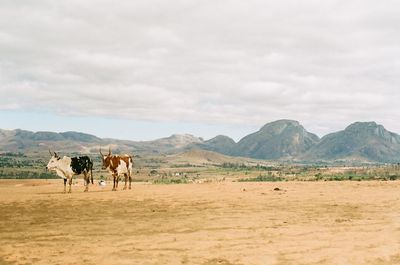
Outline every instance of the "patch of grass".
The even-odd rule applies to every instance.
[[[348,173],[341,174],[325,175],[324,175],[319,173],[315,175],[315,179],[313,180],[320,181],[359,181],[372,180],[376,179],[374,176],[370,175],[350,174],[346,174]]]
[[[157,179],[153,180],[153,184],[184,184],[188,183],[188,180],[185,178],[174,179],[170,178],[166,178],[162,179]]]
[[[266,171],[279,170],[279,168],[271,166],[266,166],[258,164],[256,165],[247,165],[243,163],[233,163],[225,162],[220,165],[220,168],[225,169],[227,169],[239,171],[245,170],[248,171]]]
[[[398,175],[390,175],[389,178],[389,180],[395,180],[400,179],[400,176]]]
[[[181,168],[196,167],[201,167],[201,166],[188,163],[184,163],[186,164],[173,164],[169,167],[174,168]]]
[[[52,172],[48,172],[41,170],[34,169],[34,170],[21,169],[11,168],[7,168],[5,169],[0,169],[0,179],[57,179],[59,178],[56,174]]]
[[[285,181],[285,179],[280,177],[265,175],[259,175],[259,176],[251,178],[247,178],[239,179],[238,182],[274,182]]]

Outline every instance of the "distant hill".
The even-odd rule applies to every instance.
[[[46,152],[50,149],[58,151],[71,152],[81,152],[85,146],[103,143],[102,139],[92,135],[82,133],[74,132],[57,133],[53,132],[34,132],[17,129],[15,130],[0,130],[0,151],[16,152],[31,153]]]
[[[169,163],[174,164],[180,164],[203,165],[211,165],[227,163],[243,163],[243,159],[228,156],[218,153],[210,151],[198,149],[193,149],[177,154],[169,155],[166,159]]]
[[[204,141],[203,140],[199,138],[189,134],[185,134],[181,135],[177,134],[172,135],[172,136],[152,141],[148,141],[147,143],[161,147],[163,147],[160,149],[168,149],[173,150],[186,148],[189,145],[196,143],[201,143]]]
[[[125,152],[129,153],[154,154],[176,153],[186,150],[187,147],[197,143],[202,143],[201,139],[188,134],[184,135],[173,135],[169,137],[159,139],[152,141],[134,141],[111,139],[104,139],[88,134],[77,132],[65,132],[61,133],[49,132],[34,132],[18,129],[14,130],[0,130],[0,151],[12,152],[35,153],[39,153],[48,152],[48,149],[64,153],[98,153],[100,148],[107,151],[110,146],[115,154]]]
[[[182,152],[189,149],[194,145],[203,142],[202,139],[189,134],[175,134],[168,137],[150,141],[131,141],[125,140],[103,139],[117,151],[115,152],[133,152],[141,154],[150,154],[154,155],[161,154],[172,154]]]
[[[335,161],[370,162],[400,162],[400,135],[387,131],[384,127],[373,122],[357,122],[350,125],[345,130],[329,134],[320,139],[314,134],[307,131],[299,122],[291,120],[279,120],[265,125],[257,132],[247,135],[238,142],[226,136],[220,135],[205,141],[201,138],[187,134],[181,135],[175,134],[171,136],[151,141],[135,141],[99,138],[93,135],[77,132],[65,132],[61,133],[49,132],[34,132],[23,130],[0,130],[0,152],[21,152],[27,154],[47,153],[48,149],[68,154],[98,153],[101,147],[106,153],[110,146],[114,153],[128,153],[142,155],[162,155],[185,154],[191,156],[199,153],[191,153],[195,148],[212,152],[212,155],[206,152],[201,154],[199,161],[206,161],[208,156],[213,156],[218,153],[228,156],[244,157],[268,160],[314,162],[318,161],[329,162]],[[213,157],[211,161],[222,159]]]
[[[74,132],[70,131],[71,132],[64,132],[59,134],[66,140],[70,140],[82,142],[99,142],[99,143],[103,141],[102,139],[92,135],[78,132]]]
[[[234,140],[226,136],[222,135],[219,135],[209,140],[205,141],[201,143],[197,143],[196,146],[202,149],[220,153],[222,154],[229,155],[233,154],[236,144]]]
[[[308,151],[304,156],[305,159],[312,160],[324,160],[328,161],[337,160],[358,160],[382,162],[395,162],[400,161],[400,136],[394,133],[387,131],[383,126],[373,122],[356,122],[347,127],[345,130],[330,134],[322,138],[320,142]]]
[[[80,142],[101,142],[102,140],[95,136],[88,134],[76,132],[67,132],[59,133],[42,131],[38,132],[32,132],[18,129],[14,131],[14,138],[16,139],[28,141],[61,141],[70,140]]]
[[[271,160],[280,159],[294,159],[307,151],[319,142],[319,137],[314,134],[307,132],[299,122],[291,120],[279,120],[265,125],[259,131],[249,135],[240,140],[234,148],[232,154],[240,156]]]

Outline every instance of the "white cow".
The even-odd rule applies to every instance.
[[[71,191],[72,179],[74,175],[84,174],[84,178],[86,187],[84,191],[87,192],[90,181],[89,177],[89,173],[90,173],[92,185],[93,183],[93,173],[92,175],[93,164],[92,160],[88,156],[74,157],[70,157],[64,156],[63,158],[59,157],[57,153],[52,154],[50,151],[51,156],[52,155],[46,168],[49,170],[54,171],[64,180],[64,194],[66,191],[66,183],[69,179],[69,194]]]

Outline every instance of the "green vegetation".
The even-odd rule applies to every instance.
[[[236,162],[226,162],[219,164],[212,164],[204,165],[203,162],[196,164],[190,160],[177,165],[176,161],[169,162],[161,157],[142,157],[136,159],[133,178],[142,181],[148,181],[157,184],[176,184],[197,182],[202,183],[206,181],[212,182],[216,180],[226,179],[230,181],[249,182],[303,181],[363,181],[374,180],[391,181],[400,179],[400,164],[372,165],[366,165],[350,167],[348,166],[328,166],[324,164],[317,164],[311,165],[283,163],[279,164],[267,164],[267,162],[250,161]],[[2,153],[0,156],[0,179],[37,179],[41,178],[46,179],[58,178],[54,172],[49,172],[45,170],[48,159],[48,153],[41,156],[37,154],[11,153]],[[109,177],[109,175],[101,176],[106,173],[100,170],[101,162],[99,156],[93,156],[94,162],[94,178],[100,178]]]
[[[331,174],[327,174],[317,173],[314,179],[310,180],[323,181],[355,181],[376,180],[391,181],[395,180],[400,179],[400,172],[394,173],[389,171],[390,167],[384,168],[376,168],[368,171],[362,170],[357,170],[340,173]]]
[[[55,174],[50,172],[38,171],[18,170],[5,170],[1,169],[0,172],[0,179],[55,179],[60,178]]]
[[[41,159],[33,159],[29,157],[22,153],[12,153],[9,152],[0,154],[0,179],[45,179],[60,178],[53,173],[45,171],[46,162]]]
[[[43,167],[45,166],[45,162],[43,160],[39,159],[35,159],[29,158],[25,155],[21,153],[2,153],[4,154],[0,154],[0,168],[14,168],[35,167]]]
[[[247,165],[243,163],[230,163],[226,162],[221,164],[221,168],[225,169],[238,170],[255,171],[253,170],[264,171],[268,171],[277,170],[277,168],[272,166],[266,166],[258,164],[256,165]]]
[[[260,175],[258,176],[253,178],[249,178],[239,179],[238,182],[274,182],[285,181],[285,179],[284,178],[267,175]]]
[[[199,167],[198,165],[194,165],[189,163],[186,163],[182,164],[174,164],[169,167],[174,168],[184,168],[195,167]]]
[[[153,184],[184,184],[189,183],[188,179],[186,178],[170,179],[172,178],[164,178],[160,179],[157,179],[153,180]]]

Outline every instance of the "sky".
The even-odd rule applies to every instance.
[[[38,1],[2,0],[0,4],[0,128],[7,129],[19,128],[36,131],[80,131],[103,137],[137,140],[148,140],[168,136],[175,133],[188,133],[208,139],[220,134],[228,135],[236,140],[262,127],[265,123],[280,119],[298,120],[307,130],[321,136],[339,130],[356,121],[375,121],[392,131],[400,133],[400,2],[392,0],[381,1],[361,0],[283,0],[279,1],[259,0],[178,0],[137,0],[133,1],[77,0],[64,1],[42,0]]]

